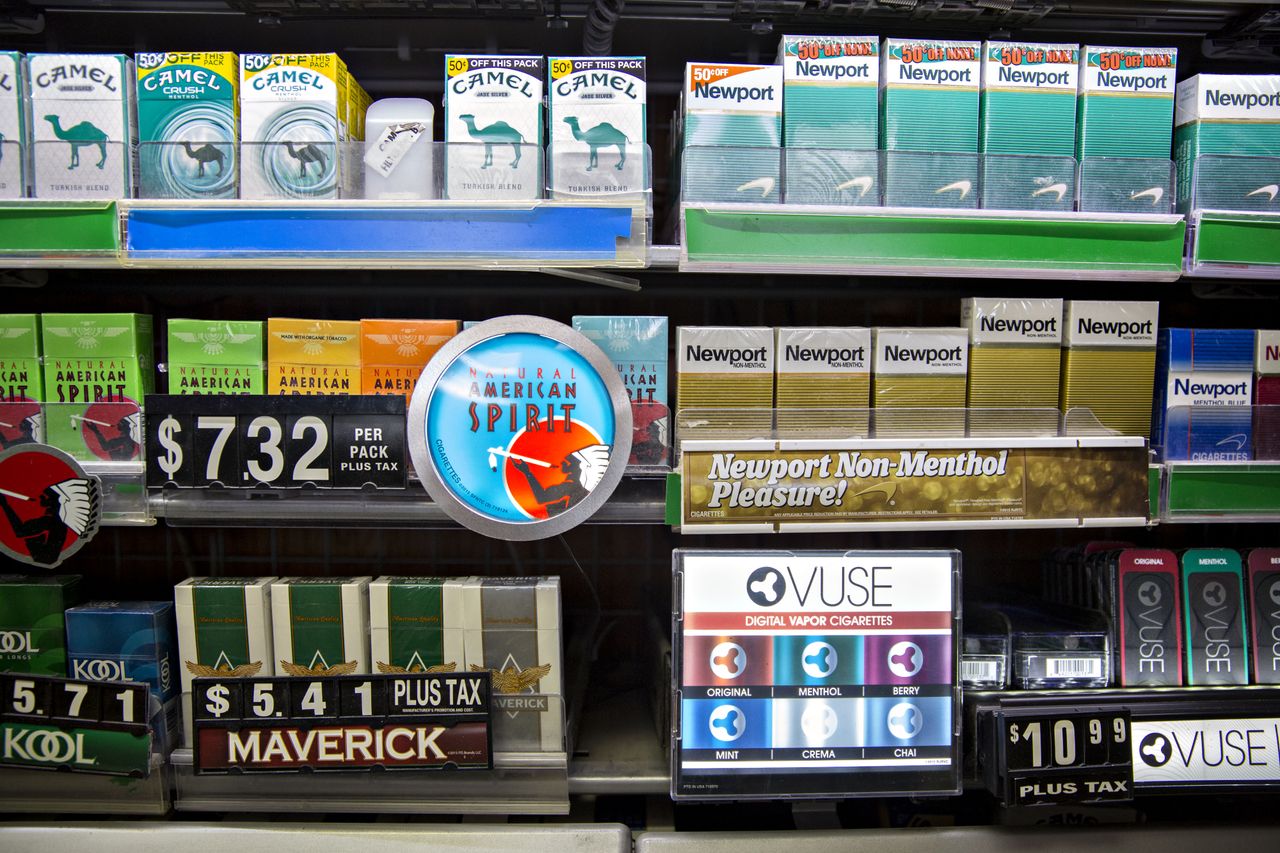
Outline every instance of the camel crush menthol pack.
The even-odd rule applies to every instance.
[[[26,117],[24,107],[25,89],[22,58],[17,52],[0,52],[0,199],[22,198],[25,194],[26,130]]]
[[[140,176],[140,196],[152,198],[232,198],[236,196],[239,96],[239,69],[236,54],[228,52],[140,53],[136,56]]]
[[[32,54],[27,57],[27,74],[30,97],[28,108],[33,176],[33,195],[38,198],[95,199],[128,198],[132,193],[134,173],[133,148],[137,138],[133,95],[134,81],[133,59],[119,54]]]
[[[553,193],[569,196],[608,194],[635,194],[645,190],[646,92],[646,62],[644,57],[574,57],[550,59],[549,91],[550,183]]]
[[[446,57],[446,84],[444,97],[446,157],[445,197],[452,199],[510,200],[541,198],[542,120],[545,59],[539,56],[468,56],[450,55]]]

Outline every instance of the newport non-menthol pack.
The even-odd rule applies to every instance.
[[[0,52],[0,199],[11,199],[24,197],[26,190],[27,129],[26,124],[24,68],[21,54],[14,52]]]
[[[775,336],[772,327],[680,327],[677,331],[677,419],[696,411],[700,422],[707,426],[707,437],[767,437],[772,427],[772,412],[774,401]],[[700,437],[692,435],[678,435],[676,439]]]
[[[42,53],[27,56],[26,73],[29,90],[28,119],[33,196],[40,198],[109,199],[131,197],[134,181],[134,145],[137,139],[134,91],[134,63],[130,57],[116,54],[66,54]]]
[[[646,119],[647,115],[646,58],[634,56],[630,57],[551,57],[549,89],[550,187],[554,194],[572,197],[640,193],[646,189]]]
[[[967,398],[971,434],[1005,434],[1052,435],[1057,433],[1062,333],[1062,299],[1007,299],[969,298],[962,302],[962,323],[968,330],[969,356]]]
[[[1149,437],[1155,369],[1159,303],[1155,302],[1122,302],[1073,300],[1066,303],[1064,312],[1060,407],[1068,419],[1088,416],[1071,414],[1071,409],[1088,409],[1101,425],[1122,435]]]
[[[1177,198],[1180,211],[1189,209],[1193,188],[1198,194],[1196,205],[1201,208],[1280,211],[1280,194],[1275,185],[1278,158],[1267,168],[1268,161],[1239,161],[1237,157],[1261,157],[1280,158],[1280,75],[1236,75],[1200,74],[1183,81],[1177,85],[1174,144],[1177,173]]]
[[[682,94],[683,158],[681,178],[685,200],[777,203],[781,198],[781,159],[783,99],[783,67],[778,65],[755,65],[691,62],[687,64]]]
[[[964,328],[874,328],[872,335],[872,401],[876,409],[875,432],[877,436],[937,435],[963,435],[965,431],[966,378],[968,367],[968,333]],[[897,410],[929,409],[927,412],[911,411],[893,412]]]
[[[808,327],[776,329],[776,385],[777,426],[781,437],[845,438],[869,436],[869,424],[871,351],[871,330],[863,327]]]
[[[136,55],[139,144],[140,196],[151,198],[233,198],[237,195],[240,68],[236,54],[228,52],[171,52],[167,53],[140,53]]]
[[[446,55],[444,140],[446,144],[445,197],[452,199],[533,199],[541,197],[545,59],[540,56],[512,56]]]

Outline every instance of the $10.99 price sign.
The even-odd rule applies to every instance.
[[[192,687],[195,736],[194,755],[196,773],[207,774],[267,771],[405,769],[446,768],[491,769],[492,763],[489,672],[465,673],[422,673],[280,678],[196,679]]]
[[[406,483],[405,406],[401,395],[370,396],[150,395],[146,398],[146,461],[148,487],[298,488],[307,485],[323,488],[404,488]]]
[[[1129,711],[1125,709],[1101,709],[1091,712],[1081,709],[1001,709],[992,711],[983,728],[996,742],[986,741],[985,759],[994,763],[987,770],[988,787],[1009,806],[1100,803],[1132,800],[1133,778]]]

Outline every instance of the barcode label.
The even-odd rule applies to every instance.
[[[1097,658],[1046,658],[1046,677],[1059,677],[1102,678],[1102,661]]]
[[[1000,662],[996,660],[989,660],[962,658],[960,665],[960,674],[961,682],[965,684],[979,684],[983,685],[1001,682],[1000,668]]]

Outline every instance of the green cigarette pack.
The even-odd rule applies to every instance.
[[[264,348],[265,344],[264,325],[261,321],[221,321],[186,319],[170,319],[168,323],[167,377],[169,394],[249,394],[260,395],[264,393],[265,364]]]
[[[59,676],[67,676],[67,663],[64,610],[80,602],[80,575],[66,575],[31,577],[15,575],[0,575],[0,671]]]
[[[40,365],[41,341],[39,317],[35,314],[0,314],[0,401],[7,402],[33,401],[42,402],[44,398],[44,383]]]

